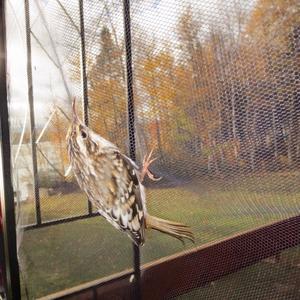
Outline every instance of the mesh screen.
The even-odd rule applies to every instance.
[[[69,95],[81,97],[79,14],[79,7],[77,1],[30,1],[32,57],[32,82],[37,144],[37,156],[39,195],[35,194],[32,182],[32,164],[29,123],[27,86],[24,3],[8,1],[8,20],[9,68],[11,75],[11,112],[13,140],[13,157],[17,156],[14,173],[18,181],[15,188],[20,194],[19,204],[20,226],[36,224],[36,212],[35,197],[39,196],[42,222],[62,220],[60,225],[20,232],[20,246],[19,250],[21,274],[23,286],[23,297],[32,299],[124,270],[132,267],[132,246],[127,237],[113,229],[110,225],[99,218],[93,218],[65,224],[64,218],[88,215],[87,198],[80,191],[73,178],[65,181],[64,174],[68,167],[68,161],[65,140],[69,122],[65,115],[69,116],[70,106]],[[108,20],[102,17],[107,14],[104,6],[96,1],[87,3],[84,7],[85,12],[89,11],[92,15],[86,16],[86,48],[88,69],[92,64],[92,59],[99,52],[101,28],[109,25]],[[90,123],[97,128],[97,120],[105,120],[112,129],[117,114],[111,115],[111,96],[101,99],[110,88],[105,86],[98,94],[102,111],[108,111],[102,116],[97,116],[93,112],[96,94],[91,86]],[[117,111],[119,115],[121,107],[126,117],[126,101],[124,91],[122,91],[122,105]],[[18,59],[14,49],[19,44],[23,45],[23,56]],[[114,142],[118,140],[117,135],[105,136]],[[126,143],[124,133],[119,146]],[[24,119],[26,123],[22,137],[22,129]],[[100,73],[95,69],[94,74]],[[22,74],[17,74],[21,70]]]
[[[173,298],[178,300],[185,299],[271,299],[299,299],[300,295],[299,281],[300,275],[299,263],[300,259],[300,253],[299,248],[294,248],[283,252],[279,255],[264,260],[259,263],[247,268],[241,270],[233,274],[227,276],[217,281],[212,282],[208,285],[183,295]]]
[[[299,6],[296,0],[234,1],[207,0],[203,1],[134,0],[131,4],[134,97],[136,120],[137,162],[141,164],[143,157],[153,149],[157,160],[150,166],[155,176],[163,178],[158,182],[146,181],[148,211],[154,215],[190,225],[196,237],[196,246],[299,214],[300,111],[299,80]],[[70,217],[88,215],[87,199],[72,178],[66,180],[63,176],[68,167],[65,138],[69,123],[71,97],[82,99],[80,29],[79,4],[76,0],[29,1],[31,41],[32,45],[32,83],[37,143],[37,174],[33,174],[26,65],[26,38],[23,2],[7,0],[8,35],[8,67],[9,71],[14,182],[18,197],[18,227],[37,223],[35,198],[39,195],[42,222],[62,219],[60,224],[19,232],[19,255],[25,297],[34,298],[112,274],[132,267],[132,245],[128,238],[99,217],[69,222],[62,221]],[[90,126],[102,136],[117,144],[123,152],[128,154],[128,148],[125,52],[122,0],[102,1],[84,1],[85,56],[87,67],[88,117]],[[262,273],[270,267],[263,262],[225,278],[214,286],[195,292],[191,297],[208,295],[215,299],[229,285],[234,287],[238,278],[251,278],[253,290],[267,298],[270,289],[261,285],[258,292],[256,285]],[[142,251],[142,264],[147,262],[194,247],[191,243],[182,244],[168,236],[150,231]],[[299,248],[286,252],[274,276],[279,283],[289,269],[290,263],[299,253]],[[241,287],[233,292],[231,299],[244,297],[241,279],[238,283]],[[33,175],[38,183],[38,194],[34,192]]]
[[[181,1],[175,3],[169,1],[141,2],[134,6],[136,13],[132,16],[133,34],[137,121],[137,129],[141,156],[153,146],[159,161],[152,166],[155,173],[164,179],[148,192],[148,205],[156,215],[172,218],[192,226],[199,244],[225,237],[240,231],[298,214],[299,206],[297,191],[299,153],[297,149],[299,118],[299,67],[296,62],[299,58],[299,21],[296,14],[300,10],[295,1],[284,2],[280,1],[227,1],[225,5],[222,1]],[[167,238],[153,234],[153,241],[143,249],[144,260],[161,257],[162,254],[171,254],[177,246],[170,238],[170,249],[167,245]]]

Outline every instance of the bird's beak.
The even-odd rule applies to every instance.
[[[75,96],[72,102],[72,113],[73,121],[74,123],[78,123],[79,120],[77,115],[76,108],[76,99]]]

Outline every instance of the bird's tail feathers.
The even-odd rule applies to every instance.
[[[183,243],[184,243],[184,238],[188,239],[194,243],[195,242],[193,233],[192,232],[189,227],[183,224],[167,220],[162,219],[149,215],[147,215],[146,220],[146,228],[150,228],[167,234],[178,239]]]

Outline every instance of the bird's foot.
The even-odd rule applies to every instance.
[[[152,149],[147,157],[147,155],[145,155],[143,161],[143,165],[141,173],[141,182],[143,182],[145,178],[146,174],[151,180],[156,181],[158,181],[162,179],[162,177],[160,177],[156,178],[151,172],[149,169],[149,167],[153,162],[157,160],[157,158],[155,158],[151,159],[152,153],[153,153],[153,149]]]

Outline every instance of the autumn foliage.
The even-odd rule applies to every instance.
[[[158,164],[163,172],[171,172],[175,169],[181,174],[193,176],[209,173],[213,175],[222,176],[232,170],[246,172],[261,170],[278,170],[298,166],[300,161],[300,97],[299,93],[300,41],[299,9],[296,0],[262,0],[257,2],[251,13],[245,14],[237,6],[234,20],[223,26],[204,28],[200,18],[195,15],[191,8],[182,11],[176,27],[177,40],[172,44],[162,44],[133,34],[134,81],[136,116],[137,149],[140,156],[154,147],[159,158]],[[97,54],[89,54],[89,89],[91,126],[103,136],[118,144],[125,152],[128,145],[124,47],[123,43],[118,42],[115,32],[107,27],[103,27],[97,41],[99,50]]]

